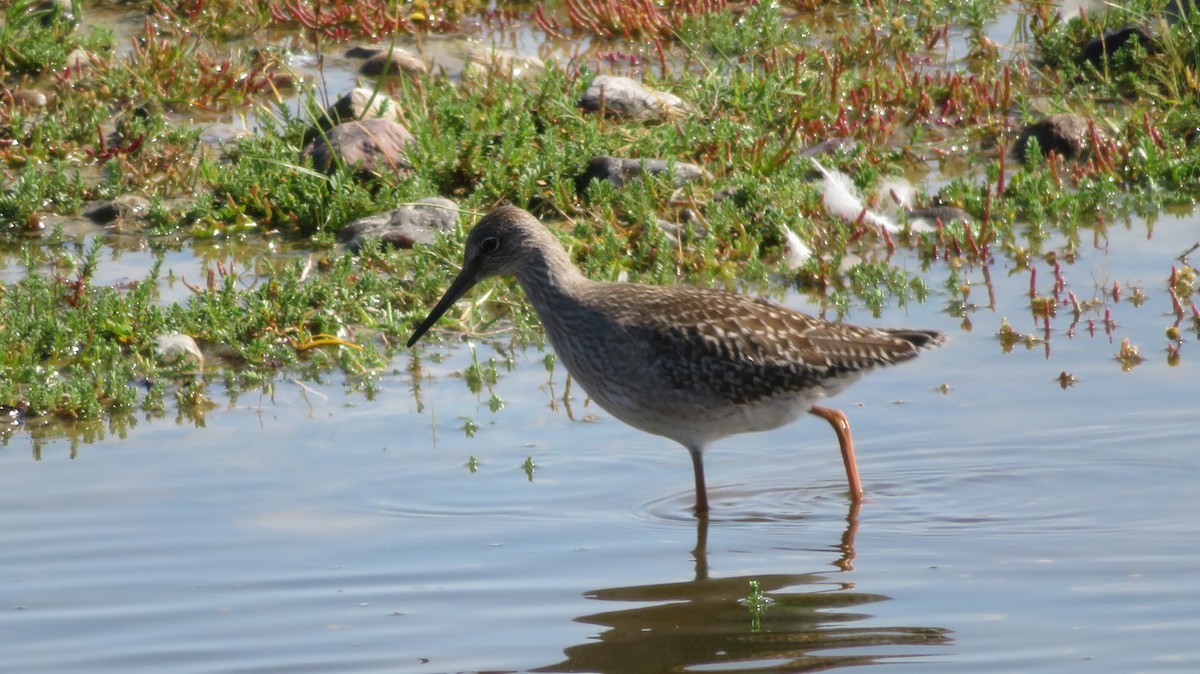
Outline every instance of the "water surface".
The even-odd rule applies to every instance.
[[[1200,668],[1200,579],[1194,561],[1200,554],[1194,336],[1176,367],[1167,364],[1165,328],[1174,321],[1164,287],[1174,257],[1200,238],[1200,220],[1192,216],[1160,222],[1154,230],[1112,228],[1106,248],[1087,247],[1063,273],[1078,298],[1101,297],[1112,279],[1145,289],[1146,303],[1105,300],[1068,336],[1069,310],[1053,319],[1050,341],[1004,353],[996,333],[1003,317],[1019,331],[1043,335],[1043,323],[1028,311],[1028,272],[992,268],[996,308],[970,311],[970,331],[944,311],[942,296],[874,318],[859,308],[849,317],[857,322],[941,328],[952,342],[903,366],[873,374],[834,400],[853,424],[867,497],[858,513],[849,508],[835,438],[820,419],[715,444],[706,462],[714,515],[706,528],[690,517],[692,477],[686,452],[669,441],[633,431],[587,403],[579,389],[566,413],[561,369],[548,374],[536,349],[515,352],[516,367],[492,388],[506,403],[497,413],[456,374],[471,361],[466,344],[436,342],[396,361],[374,401],[347,394],[339,381],[303,386],[286,381],[194,420],[145,420],[87,445],[15,433],[0,448],[0,648],[9,671],[169,672],[804,671],[873,663],[894,671],[1187,672]],[[1147,361],[1125,373],[1114,357],[1125,336],[1140,348]],[[744,601],[753,579],[771,602],[756,624]],[[420,412],[409,366],[420,357]],[[1054,378],[1064,370],[1079,380],[1065,391]],[[479,358],[509,345],[475,344]],[[1099,320],[1106,308],[1116,325],[1110,336]],[[480,426],[472,438],[461,429],[466,418]],[[813,311],[799,296],[786,302]]]

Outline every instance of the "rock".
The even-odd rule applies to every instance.
[[[63,22],[72,26],[77,25],[78,21],[75,13],[75,7],[72,0],[41,0],[32,11],[39,15],[39,20],[43,26],[50,26],[57,22]]]
[[[150,202],[143,197],[131,194],[126,194],[109,201],[95,203],[91,207],[84,211],[84,215],[98,225],[115,228],[125,228],[130,227],[141,229],[144,225],[150,209]]]
[[[697,221],[681,213],[679,224],[655,217],[655,223],[659,229],[663,231],[669,240],[675,245],[682,246],[695,240],[707,237],[707,230]]]
[[[1164,13],[1167,22],[1172,25],[1186,20],[1195,13],[1197,0],[1170,0],[1167,4]]]
[[[1083,46],[1080,57],[1098,68],[1102,68],[1108,57],[1134,42],[1140,43],[1147,53],[1154,54],[1162,50],[1157,34],[1151,29],[1143,26],[1131,25],[1118,30],[1105,32],[1102,36],[1091,39]]]
[[[685,114],[686,108],[683,100],[673,94],[648,89],[638,82],[630,78],[610,75],[600,75],[594,79],[579,101],[580,108],[590,111],[603,111],[608,115],[616,117],[625,117],[643,120],[657,120]]]
[[[361,217],[345,224],[337,233],[337,238],[339,242],[345,245],[354,253],[358,253],[369,238],[382,238],[382,234],[389,229],[392,211],[388,211]]]
[[[727,200],[731,200],[739,207],[743,207],[747,205],[752,194],[746,188],[739,186],[727,186],[716,191],[712,196],[711,201],[717,203]]]
[[[625,159],[606,156],[599,156],[591,159],[584,174],[576,178],[576,189],[579,194],[584,194],[589,184],[596,179],[606,181],[618,188],[623,187],[628,181],[638,178],[644,173],[655,175],[662,175],[670,173],[677,187],[701,178],[708,179],[708,173],[698,166],[684,162],[676,162],[672,163],[662,159]]]
[[[66,66],[69,70],[76,71],[83,71],[91,68],[95,57],[92,54],[81,47],[76,47],[66,56]]]
[[[395,175],[402,178],[410,174],[413,167],[408,158],[407,148],[415,143],[415,139],[404,126],[388,119],[374,118],[342,123],[306,145],[302,153],[302,159],[310,159],[317,170],[329,174],[341,163],[356,169],[356,174],[361,178],[377,177],[381,175]]]
[[[398,102],[382,93],[371,89],[360,87],[354,89],[340,98],[319,116],[315,125],[305,132],[304,145],[312,142],[317,136],[342,123],[354,120],[376,118],[386,119],[401,124]]]
[[[359,60],[364,60],[384,52],[384,48],[378,45],[358,45],[348,48],[344,55],[347,58]]]
[[[30,89],[19,89],[12,92],[12,98],[14,103],[18,106],[26,108],[45,108],[48,103],[47,96],[41,91]]]
[[[545,73],[545,64],[540,58],[519,55],[512,51],[483,46],[475,46],[470,49],[467,61],[463,69],[462,78],[466,80],[486,78],[490,73],[498,76],[520,80],[533,80]]]
[[[438,197],[429,197],[412,204],[400,206],[392,211],[361,218],[345,225],[338,233],[338,240],[344,244],[353,252],[357,253],[369,238],[379,238],[382,244],[400,248],[411,248],[415,245],[429,245],[435,241],[437,232],[452,232],[457,225],[459,210],[457,204],[449,199]]]
[[[1026,152],[1029,139],[1036,138],[1043,155],[1047,155],[1052,151],[1067,159],[1075,159],[1090,149],[1090,137],[1089,120],[1081,116],[1068,113],[1061,113],[1049,116],[1026,127],[1021,133],[1013,149],[1014,156],[1023,161],[1028,160]]]
[[[371,76],[378,76],[402,74],[421,75],[428,73],[428,67],[419,57],[400,47],[393,47],[367,58],[360,67],[359,72],[364,75]]]

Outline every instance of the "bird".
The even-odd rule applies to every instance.
[[[712,288],[593,281],[574,264],[560,240],[533,215],[509,203],[490,210],[468,233],[461,271],[406,343],[410,349],[462,297],[479,282],[495,276],[514,276],[543,326],[549,342],[571,376],[602,409],[631,427],[676,441],[690,452],[694,473],[696,517],[707,518],[709,510],[703,460],[708,445],[730,435],[779,428],[809,413],[828,421],[838,438],[852,503],[859,504],[863,495],[848,419],[842,411],[818,405],[818,401],[836,394],[871,370],[913,359],[920,350],[942,345],[947,339],[939,330],[862,327],[803,314],[771,301]]]

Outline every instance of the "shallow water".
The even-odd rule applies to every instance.
[[[849,507],[834,436],[819,419],[718,443],[706,459],[713,514],[706,527],[691,517],[692,479],[687,453],[669,441],[633,431],[587,403],[578,388],[569,410],[562,402],[564,372],[547,373],[536,349],[515,353],[516,367],[492,388],[506,403],[497,413],[457,375],[471,360],[464,344],[436,342],[396,361],[372,401],[348,394],[334,377],[323,385],[286,382],[195,419],[145,419],[88,444],[24,428],[0,439],[0,670],[19,672],[456,672],[460,671],[793,672],[872,664],[896,672],[1194,672],[1200,670],[1200,509],[1195,334],[1187,332],[1180,364],[1168,365],[1164,329],[1175,321],[1164,289],[1174,258],[1200,239],[1200,216],[1164,217],[1147,238],[1144,226],[1113,227],[1105,249],[1083,244],[1079,260],[1064,266],[1067,288],[1083,300],[1102,296],[1116,279],[1127,292],[1087,312],[1068,336],[1071,312],[1060,307],[1048,340],[1004,352],[996,334],[1004,317],[1018,331],[1043,337],[1043,322],[1029,315],[1029,272],[991,268],[995,308],[969,311],[970,326],[944,312],[943,269],[930,275],[931,300],[874,317],[857,307],[854,322],[945,329],[952,342],[904,366],[873,374],[832,401],[852,419],[867,498],[859,510]],[[143,277],[152,253],[114,248],[101,263],[97,284]],[[195,284],[217,251],[168,252],[164,268]],[[322,74],[334,96],[353,82],[353,64],[332,55]],[[466,43],[449,39],[426,52],[449,73],[462,66]],[[250,114],[214,124],[205,137],[217,142],[254,126]],[[1113,357],[1126,336],[1147,360],[1127,373]],[[753,580],[770,601],[756,621],[745,602]],[[514,32],[505,44],[524,54],[549,48]],[[990,295],[978,271],[963,273],[978,304]],[[163,288],[162,301],[184,301],[191,292],[180,282]],[[1043,294],[1053,279],[1050,266],[1035,261]],[[1055,379],[1066,370],[1079,382],[1064,391]],[[1140,285],[1148,300],[1140,308],[1127,300]],[[0,271],[6,282],[24,271],[11,263]],[[297,70],[314,73],[317,65],[298,56]],[[1102,325],[1106,308],[1117,325],[1111,336]],[[422,378],[414,383],[409,365],[420,357]],[[461,429],[466,418],[480,426],[472,438]],[[786,303],[813,311],[795,295]]]
[[[1199,668],[1200,542],[1194,337],[1177,367],[1166,364],[1164,328],[1174,321],[1163,287],[1174,257],[1200,238],[1200,217],[1160,221],[1149,240],[1144,231],[1113,228],[1106,250],[1086,246],[1063,273],[1079,299],[1099,296],[1099,283],[1145,288],[1145,305],[1109,301],[1086,318],[1111,310],[1115,334],[1078,327],[1068,339],[1069,310],[1054,318],[1050,342],[1003,352],[996,334],[1003,316],[1019,331],[1043,334],[1028,310],[1028,272],[991,271],[998,308],[971,311],[972,332],[943,312],[941,297],[875,318],[857,309],[855,322],[941,328],[952,342],[903,366],[873,374],[834,400],[852,419],[867,497],[858,514],[850,510],[833,434],[819,419],[720,442],[706,462],[714,512],[707,528],[691,518],[691,473],[686,452],[670,442],[629,429],[575,395],[570,411],[561,403],[563,372],[548,374],[536,349],[516,353],[516,367],[492,388],[507,403],[497,414],[456,375],[471,359],[463,344],[435,343],[396,361],[374,401],[346,395],[336,380],[320,386],[278,382],[274,391],[207,414],[200,430],[190,421],[151,420],[73,450],[71,440],[12,435],[0,450],[0,648],[7,671],[435,672],[516,670],[621,672],[802,671],[875,663],[896,671],[1185,672]],[[1127,373],[1113,357],[1127,336],[1147,360]],[[744,601],[753,579],[771,601],[756,625]],[[408,358],[422,364],[419,413]],[[1080,381],[1065,391],[1054,378],[1066,369]],[[473,438],[463,432],[464,417],[480,425]],[[494,353],[491,344],[477,344],[480,359]],[[1052,277],[1039,261],[1041,286]]]

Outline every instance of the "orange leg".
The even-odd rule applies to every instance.
[[[840,410],[818,406],[814,406],[808,411],[830,423],[838,437],[849,485],[852,501],[857,502],[861,500],[863,492],[857,468],[852,438],[847,417]]]

